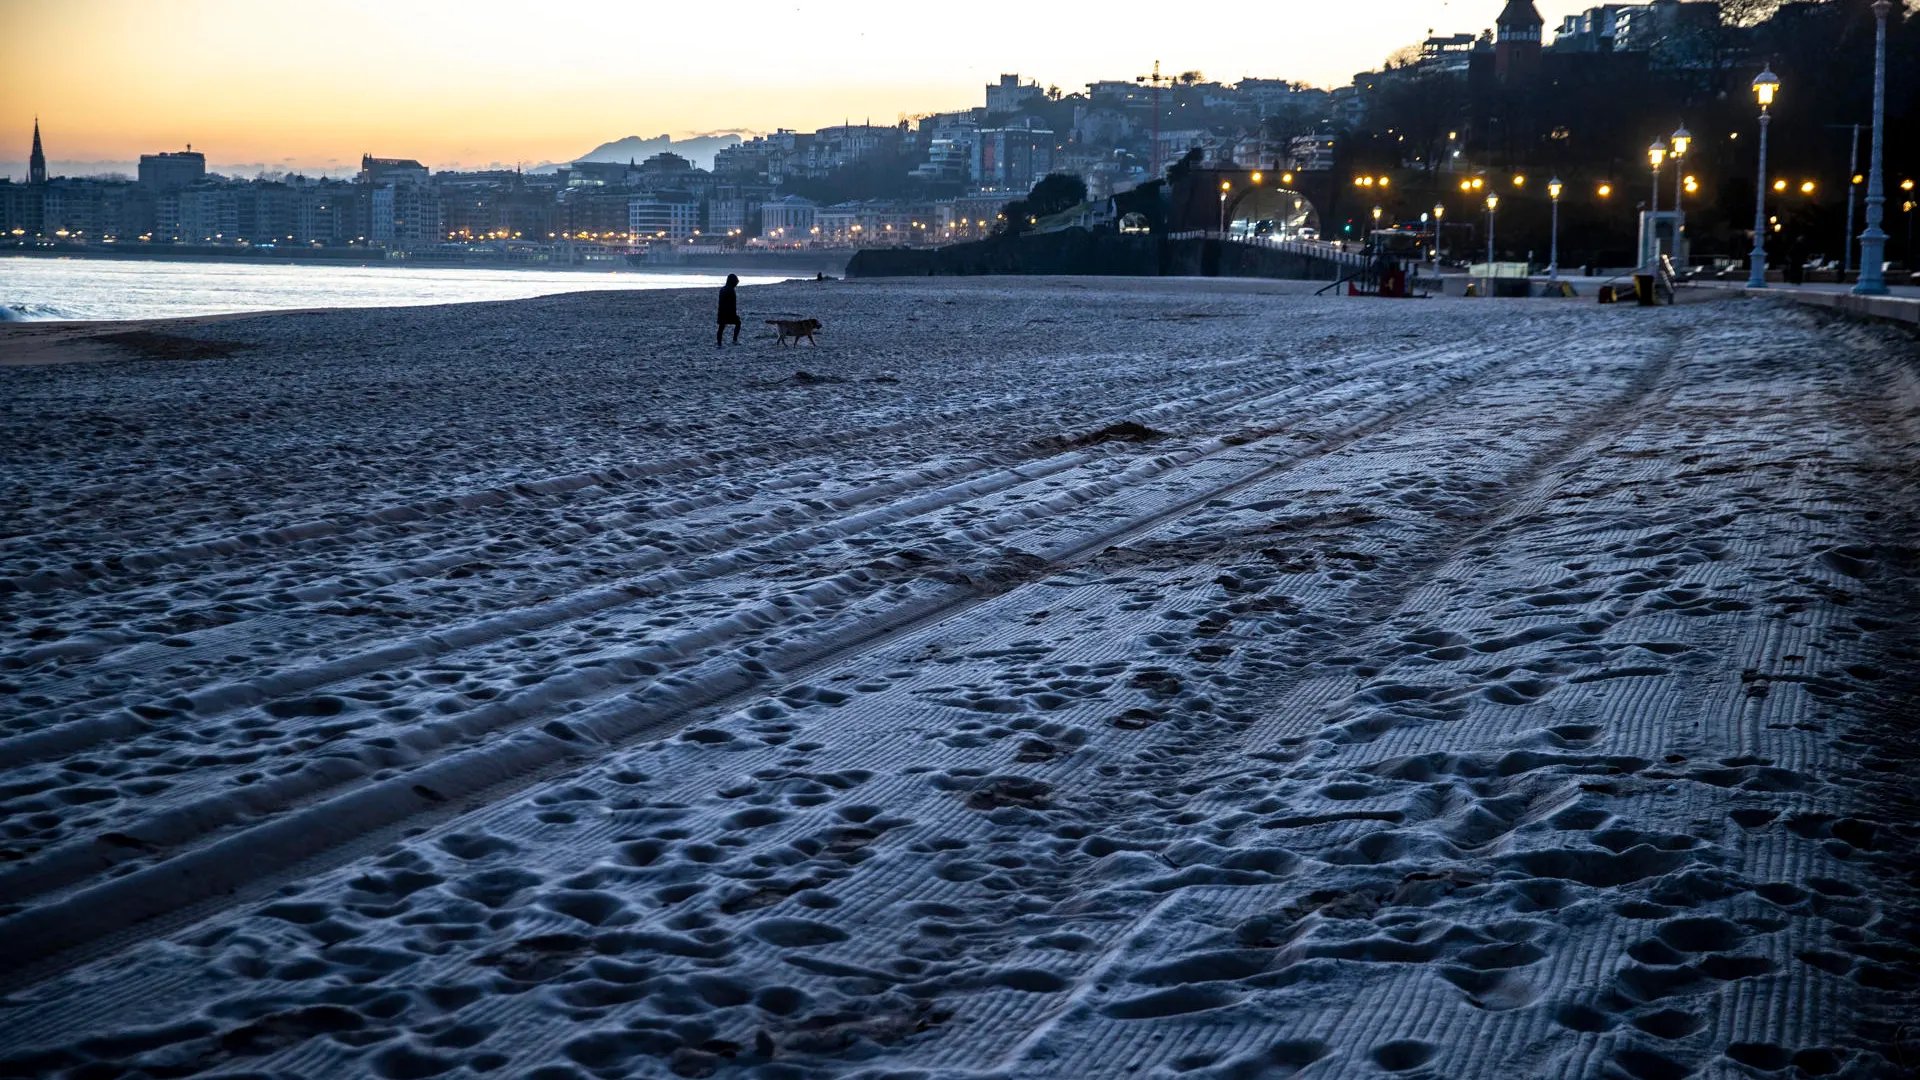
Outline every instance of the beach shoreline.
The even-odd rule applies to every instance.
[[[0,258],[0,327],[21,323],[131,321],[247,312],[407,306],[506,300],[569,292],[632,291],[661,288],[718,288],[728,272],[737,272],[748,285],[785,280],[738,263],[699,267],[605,269],[574,274],[511,273],[504,268],[393,264],[347,265],[156,259],[56,258]],[[810,265],[802,276],[813,279],[818,271]]]

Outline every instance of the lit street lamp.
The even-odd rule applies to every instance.
[[[1766,232],[1765,200],[1766,196],[1766,157],[1769,116],[1768,109],[1779,86],[1779,79],[1770,70],[1766,66],[1751,84],[1760,106],[1760,133],[1755,213],[1748,288],[1765,288],[1766,255],[1764,243]]]
[[[1666,141],[1657,139],[1648,146],[1648,155],[1651,163],[1653,180],[1648,227],[1648,236],[1650,243],[1649,267],[1657,266],[1660,254],[1660,248],[1657,225],[1660,168],[1667,154]]]
[[[1491,290],[1491,281],[1493,274],[1495,214],[1499,199],[1497,195],[1489,194],[1485,201],[1488,217],[1487,270],[1488,285]]]
[[[1226,206],[1228,194],[1231,186],[1230,181],[1222,180],[1220,187],[1220,223],[1219,230],[1223,237],[1226,232]]]
[[[1557,258],[1557,225],[1558,203],[1564,187],[1557,176],[1549,180],[1548,187],[1551,203],[1550,256],[1548,275],[1550,280],[1557,280],[1558,273]]]
[[[1906,243],[1903,253],[1904,260],[1910,271],[1914,268],[1913,249],[1913,214],[1915,203],[1912,195],[1915,185],[1914,181],[1910,178],[1902,181],[1900,187],[1906,197],[1902,204],[1906,219]]]
[[[1873,121],[1865,216],[1866,228],[1860,239],[1861,271],[1852,293],[1860,295],[1884,295],[1888,293],[1883,269],[1886,234],[1881,228],[1885,201],[1882,180],[1886,39],[1886,17],[1891,7],[1890,0],[1874,0],[1872,7],[1876,20]]]
[[[1676,191],[1674,205],[1675,224],[1674,253],[1676,257],[1681,256],[1681,236],[1684,229],[1684,218],[1681,211],[1685,177],[1682,159],[1687,152],[1692,137],[1683,124],[1673,132],[1671,139],[1671,156],[1675,162],[1676,174]]]
[[[1444,214],[1444,205],[1436,204],[1433,208],[1432,212],[1434,224],[1434,245],[1433,252],[1435,275],[1439,275],[1441,271],[1441,255],[1442,221]],[[1909,214],[1909,224],[1911,220],[1911,214]],[[1909,247],[1911,246],[1909,237]]]

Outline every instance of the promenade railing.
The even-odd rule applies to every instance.
[[[1344,267],[1364,269],[1370,262],[1368,257],[1327,242],[1259,237],[1252,238],[1211,230],[1189,230],[1165,234],[1168,240],[1212,240],[1280,251],[1329,261]]]

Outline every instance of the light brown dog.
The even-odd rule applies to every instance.
[[[766,323],[777,327],[777,343],[785,345],[789,337],[795,346],[802,337],[809,341],[810,346],[817,347],[813,334],[817,330],[821,329],[823,325],[817,318],[791,319],[767,319]]]

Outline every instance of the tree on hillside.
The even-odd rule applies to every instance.
[[[1399,48],[1389,53],[1383,63],[1383,70],[1389,71],[1413,66],[1419,62],[1423,56],[1421,45],[1417,44],[1410,44]]]
[[[1078,205],[1087,200],[1087,186],[1083,178],[1075,174],[1063,173],[1050,173],[1034,185],[1025,200],[1028,215],[1037,217],[1051,215]]]
[[[1003,211],[1004,219],[999,228],[1002,232],[1018,234],[1028,230],[1030,218],[1037,219],[1070,209],[1086,201],[1087,187],[1084,179],[1077,175],[1065,173],[1050,173],[1036,183],[1025,198],[1008,204]]]
[[[1405,72],[1385,82],[1378,93],[1373,128],[1404,138],[1404,142],[1394,142],[1400,159],[1417,158],[1429,177],[1435,174],[1446,151],[1448,133],[1462,129],[1468,103],[1466,80],[1456,73],[1440,71]]]
[[[1719,9],[1719,21],[1726,25],[1745,28],[1767,21],[1781,5],[1782,0],[1713,0]]]

